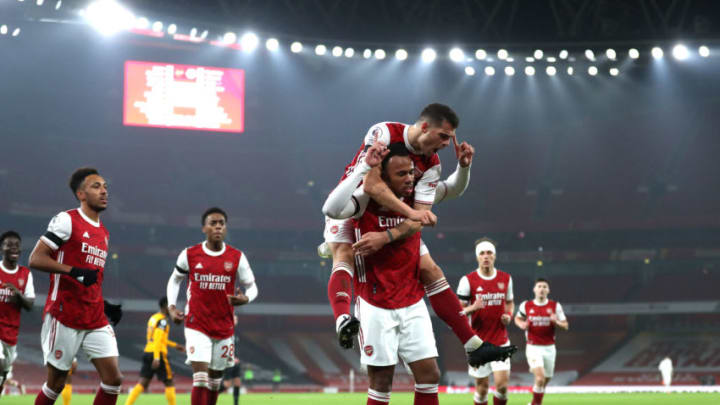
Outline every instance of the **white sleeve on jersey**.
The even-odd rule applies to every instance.
[[[187,255],[187,249],[184,249],[179,255],[175,267],[166,287],[166,294],[168,301],[168,306],[177,304],[177,299],[182,281],[186,278],[189,271],[189,267]]]
[[[461,301],[465,303],[469,302],[472,295],[470,289],[470,285],[467,276],[463,276],[460,280],[456,293],[458,297]]]
[[[517,315],[518,315],[522,318],[527,318],[526,311],[526,305],[527,301],[523,301],[518,308]]]
[[[435,200],[436,189],[439,181],[440,181],[441,169],[441,165],[439,164],[430,168],[422,174],[423,175],[416,185],[414,194],[416,203],[420,203],[430,205],[432,205]]]
[[[377,141],[381,142],[388,146],[391,138],[390,134],[389,129],[385,123],[379,123],[372,126],[368,131],[365,136],[364,141],[365,146],[371,146]]]
[[[241,256],[237,272],[237,277],[240,283],[245,289],[245,294],[249,300],[248,302],[252,302],[256,298],[258,294],[258,290],[253,273],[245,254],[243,253]]]
[[[557,301],[556,308],[556,314],[559,321],[564,321],[567,319],[563,309],[560,303],[558,302]]]
[[[445,180],[439,182],[436,189],[434,204],[459,197],[463,194],[469,185],[470,173],[470,166],[464,168],[458,163],[456,170]]]
[[[508,285],[508,289],[506,295],[506,301],[512,301],[514,300],[513,287],[513,281],[511,276],[510,275]]]
[[[53,217],[48,226],[47,231],[41,238],[44,243],[54,250],[58,250],[63,243],[69,240],[72,232],[72,221],[70,215],[66,212],[61,212],[54,217]]]
[[[29,272],[27,281],[24,292],[23,294],[25,298],[30,299],[34,299],[35,297],[35,293],[33,280],[32,273],[30,273]]]
[[[181,253],[179,255],[176,262],[176,269],[181,273],[185,272],[183,273],[187,274],[189,271],[189,264],[187,254],[187,249],[183,249]]]
[[[322,208],[323,214],[334,219],[345,219],[357,214],[358,210],[358,203],[353,194],[358,190],[359,184],[363,181],[364,177],[371,169],[364,161],[357,163],[354,170],[344,179],[340,182],[330,194],[326,200]]]

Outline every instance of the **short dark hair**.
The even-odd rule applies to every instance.
[[[22,240],[20,236],[16,231],[10,230],[5,232],[0,235],[0,245],[2,245],[2,244],[6,238],[14,237],[21,241]]]
[[[87,177],[91,175],[100,175],[97,169],[90,167],[83,167],[76,170],[71,176],[69,182],[69,186],[75,197],[77,198],[76,193],[80,186]]]
[[[166,296],[164,296],[160,298],[158,302],[159,307],[162,308],[166,307],[168,304],[168,300]]]
[[[392,157],[397,156],[409,156],[410,153],[404,143],[400,142],[396,142],[389,145],[387,149],[389,152],[384,158],[381,164],[381,168],[382,172],[385,172],[387,164]]]
[[[474,246],[476,246],[481,243],[483,242],[487,242],[491,243],[497,250],[497,242],[492,239],[488,237],[483,237],[477,240],[476,239]]]
[[[549,285],[549,281],[547,279],[543,278],[542,279],[541,277],[536,279],[534,285],[535,285],[540,282],[543,282]]]
[[[438,103],[433,103],[426,106],[422,111],[419,118],[425,120],[434,126],[441,126],[443,121],[446,120],[455,130],[459,125],[459,118],[455,112],[449,106]]]
[[[209,208],[204,212],[202,216],[202,221],[201,223],[204,227],[206,219],[209,215],[217,213],[217,214],[221,214],[224,218],[227,223],[227,215],[225,211],[218,207],[212,207],[210,208]]]

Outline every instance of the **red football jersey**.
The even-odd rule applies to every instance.
[[[93,221],[82,213],[81,209],[73,209],[59,214],[51,221],[47,233],[40,239],[54,250],[53,257],[60,263],[75,267],[90,269],[98,271],[97,283],[87,287],[68,275],[56,273],[50,275],[50,286],[44,310],[48,312],[65,326],[75,329],[96,329],[108,324],[104,311],[102,288],[105,262],[107,258],[109,233],[102,223]]]
[[[9,345],[15,345],[17,342],[18,333],[20,325],[20,305],[12,301],[13,292],[8,288],[4,288],[0,287],[0,340]],[[34,298],[34,289],[32,283],[32,276],[30,271],[27,267],[19,266],[12,270],[7,270],[0,261],[0,286],[9,283],[14,285],[24,295],[28,298]]]
[[[185,321],[185,326],[201,332],[214,339],[223,339],[233,336],[234,332],[233,312],[234,308],[228,301],[227,295],[234,295],[238,268],[243,253],[239,250],[226,244],[220,252],[214,252],[204,247],[204,242],[186,249],[188,270],[187,303]]]
[[[528,327],[525,334],[529,344],[536,345],[551,345],[555,344],[555,325],[551,322],[550,318],[552,314],[556,314],[559,320],[565,320],[565,316],[561,306],[555,301],[548,299],[546,303],[539,305],[533,300],[524,302],[520,305],[518,313],[528,321]]]
[[[404,143],[410,154],[410,156],[414,163],[415,185],[414,199],[419,202],[432,205],[434,201],[437,184],[440,179],[441,171],[441,163],[438,155],[427,156],[419,154],[412,148],[407,138],[407,133],[409,126],[406,124],[390,122],[384,122],[372,126],[366,135],[363,143],[356,153],[352,161],[346,166],[341,181],[345,179],[354,169],[359,162],[364,160],[367,148],[379,140],[387,145],[394,143]]]
[[[418,232],[411,236],[388,244],[378,251],[366,257],[356,256],[356,272],[354,282],[355,293],[369,303],[375,306],[388,309],[404,308],[416,303],[424,296],[424,289],[419,280],[420,238],[422,234]],[[404,216],[387,210],[379,205],[374,200],[370,200],[366,209],[360,218],[354,220],[356,240],[360,240],[362,234],[369,232],[382,232],[393,228],[405,220]],[[413,201],[406,201],[411,205]]]
[[[484,304],[483,308],[473,313],[471,317],[471,326],[478,336],[482,339],[496,345],[503,345],[509,341],[506,326],[502,324],[501,317],[505,311],[506,301],[513,301],[512,278],[508,273],[496,269],[495,275],[489,278],[483,277],[478,269],[462,277],[457,293],[458,297],[473,303],[477,300],[482,300]]]

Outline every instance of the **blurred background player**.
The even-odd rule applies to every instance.
[[[30,267],[50,274],[50,286],[44,312],[44,320],[41,334],[44,359],[48,370],[48,377],[35,401],[36,405],[52,405],[64,387],[67,374],[78,351],[82,349],[98,371],[101,382],[94,401],[94,405],[114,405],[121,390],[122,375],[118,366],[118,352],[115,332],[108,322],[102,291],[103,274],[107,257],[109,232],[100,221],[100,213],[106,209],[108,204],[108,184],[95,168],[79,168],[72,174],[69,184],[71,190],[80,203],[80,207],[57,214],[51,221],[46,232],[37,243],[30,257]]]
[[[457,290],[457,295],[462,301],[465,313],[471,315],[471,322],[473,330],[485,341],[498,346],[509,347],[514,352],[517,348],[511,344],[508,337],[507,326],[511,321],[514,310],[513,283],[510,275],[494,267],[496,256],[496,245],[490,238],[482,238],[476,243],[475,250],[478,266],[476,270],[462,277]],[[503,405],[507,403],[507,388],[510,371],[510,358],[503,361],[494,361],[479,367],[469,367],[469,375],[476,379],[476,391],[474,395],[474,400],[476,405],[488,404],[487,396],[489,388],[489,375],[493,374],[496,392],[493,399],[493,405]]]
[[[241,363],[235,352],[233,352],[233,360],[234,364],[230,367],[224,370],[223,381],[223,385],[226,391],[232,386],[233,401],[234,405],[237,405],[239,400],[240,390],[242,382],[240,377],[241,371]],[[239,340],[236,334],[234,337],[234,347],[237,351]],[[233,316],[234,325],[237,326],[238,320],[237,312]]]
[[[673,368],[673,364],[671,358],[667,356],[659,363],[658,368],[660,371],[662,379],[662,383],[665,388],[665,391],[669,393],[670,385],[671,387]]]
[[[66,378],[65,386],[62,391],[61,394],[63,405],[70,405],[72,398],[72,383],[73,375],[76,372],[78,365],[77,359],[73,359],[71,367]]]
[[[549,283],[546,279],[538,278],[535,282],[533,290],[535,300],[522,302],[514,319],[515,324],[525,332],[527,342],[526,349],[526,356],[530,371],[534,375],[533,398],[531,405],[541,405],[546,387],[554,374],[556,357],[555,336],[555,328],[558,327],[564,330],[569,330],[569,324],[560,303],[548,298],[550,292]]]
[[[4,384],[11,374],[13,361],[17,358],[16,348],[20,323],[20,309],[31,310],[34,302],[35,296],[32,274],[27,267],[18,265],[21,252],[21,237],[16,231],[8,231],[0,235],[0,247],[2,254],[2,261],[0,261],[0,395],[2,395]]]
[[[356,187],[364,180],[363,189],[378,203],[424,225],[434,225],[438,219],[430,211],[435,200],[437,185],[440,181],[441,167],[437,152],[455,141],[455,131],[459,124],[459,116],[448,106],[434,102],[423,109],[418,119],[413,125],[391,122],[382,122],[371,127],[365,137],[364,142],[352,161],[346,168],[340,183],[337,187]],[[350,316],[350,287],[354,273],[352,243],[361,243],[361,248],[369,253],[378,250],[386,244],[410,235],[409,222],[403,223],[386,233],[373,233],[361,240],[355,240],[350,222],[334,214],[338,209],[325,204],[323,211],[327,216],[324,234],[325,240],[333,259],[333,269],[328,284],[328,296],[336,321],[336,329],[340,346],[347,348],[351,347],[354,335],[357,331],[357,321]],[[398,199],[381,178],[379,168],[362,174],[356,170],[364,161],[367,151],[376,141],[383,144],[402,143],[408,149],[415,165],[415,183],[414,202],[412,208]],[[423,252],[420,263],[420,278],[424,285],[429,300],[436,314],[450,327],[469,353],[477,349],[482,343],[460,314],[462,310],[440,267],[434,262],[423,243]],[[469,171],[474,149],[468,143],[455,146],[459,162],[456,177],[463,185],[461,195],[469,181]]]
[[[168,320],[167,296],[159,299],[158,304],[160,311],[152,315],[149,319],[147,325],[147,342],[144,350],[143,359],[143,364],[140,373],[140,380],[131,391],[124,405],[132,405],[141,393],[148,390],[149,383],[155,375],[165,386],[165,395],[169,405],[176,405],[176,397],[172,371],[167,357],[168,347],[174,348],[181,352],[185,351],[185,347],[173,341],[169,340],[170,326]]]
[[[213,207],[205,211],[201,217],[202,229],[206,236],[205,241],[185,249],[179,254],[176,265],[167,285],[168,311],[172,320],[177,323],[185,321],[185,335],[188,361],[193,368],[193,386],[191,394],[191,405],[215,405],[222,383],[223,371],[233,365],[234,341],[234,306],[244,305],[254,300],[258,296],[258,291],[253,273],[245,254],[224,242],[227,232],[227,214],[221,208]],[[178,310],[176,306],[181,283],[188,277],[186,312]],[[246,292],[235,288],[236,281],[242,285]]]

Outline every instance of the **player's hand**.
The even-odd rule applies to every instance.
[[[365,163],[372,168],[379,166],[384,158],[389,152],[386,145],[382,142],[376,141],[366,152]]]
[[[168,308],[168,312],[172,321],[177,324],[181,324],[184,319],[184,314],[183,312],[178,310],[175,305],[170,305]]]
[[[419,222],[424,226],[435,226],[437,223],[437,216],[429,210],[422,210],[411,209],[411,214],[407,219],[413,220]]]
[[[558,321],[558,319],[557,314],[553,313],[550,315],[550,319],[552,323],[556,324]]]
[[[247,304],[249,302],[249,298],[239,289],[241,288],[237,288],[236,291],[236,295],[232,295],[228,294],[227,296],[229,303],[233,306],[238,306]]]
[[[123,315],[122,310],[122,304],[113,304],[104,299],[104,312],[107,317],[112,325],[115,326],[119,323]]]
[[[97,277],[98,271],[84,268],[73,267],[68,274],[79,282],[86,286],[91,286],[97,282]]]
[[[381,249],[384,245],[388,243],[388,237],[387,232],[383,231],[384,232],[370,232],[363,234],[360,240],[352,245],[353,250],[356,255],[367,256],[376,252]]]
[[[456,137],[453,137],[453,141],[456,155],[461,167],[468,167],[472,163],[472,159],[475,151],[473,146],[464,141],[458,145]]]
[[[526,321],[518,321],[516,317],[516,325],[522,330],[527,330],[528,326],[528,322]]]
[[[505,313],[503,315],[502,313],[501,320],[502,324],[506,326],[509,325],[510,321],[511,321],[511,317],[509,314]]]
[[[151,366],[152,369],[155,370],[159,368],[160,364],[160,359],[153,359]]]
[[[236,364],[236,365],[240,363],[240,362],[239,358],[235,357],[234,360],[234,364]]]
[[[179,344],[177,344],[175,348],[177,350],[182,353],[185,353],[185,347],[183,345]]]
[[[22,294],[18,288],[13,284],[9,282],[6,282],[2,284],[2,288],[6,288],[10,290],[13,294],[13,296],[22,295]]]
[[[465,314],[471,314],[478,310],[485,308],[486,304],[484,300],[480,299],[476,299],[471,305],[467,306],[464,310]]]

